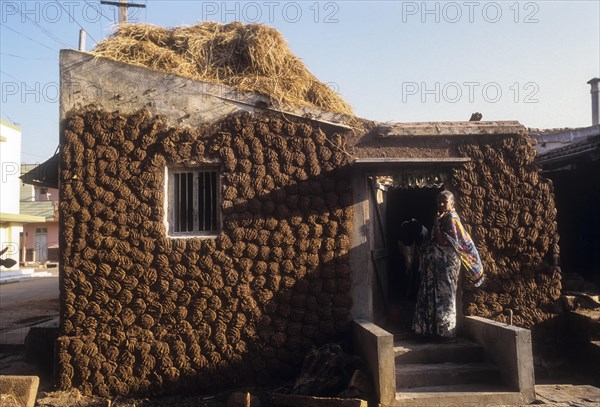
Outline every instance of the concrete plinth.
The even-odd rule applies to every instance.
[[[37,391],[39,384],[39,378],[36,376],[0,376],[0,400],[2,400],[2,405],[9,405],[11,402],[18,406],[29,407],[34,407],[36,399]]]

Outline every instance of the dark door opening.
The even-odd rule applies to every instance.
[[[560,238],[560,261],[563,274],[563,289],[578,291],[593,291],[600,287],[600,219],[598,212],[598,202],[600,202],[600,185],[597,180],[597,175],[600,168],[600,161],[590,161],[582,159],[572,163],[569,168],[544,174],[553,181],[557,211],[557,221]]]
[[[401,226],[403,222],[418,219],[430,232],[436,209],[436,197],[443,188],[428,187],[422,188],[396,188],[388,188],[386,196],[386,208],[385,225],[388,254],[387,270],[388,284],[387,290],[389,302],[388,319],[390,323],[405,329],[409,329],[414,311],[420,279],[417,270],[416,257],[412,263],[407,260],[407,254],[411,255],[412,248],[402,250],[399,244],[401,237]]]

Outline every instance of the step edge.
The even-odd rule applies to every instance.
[[[425,363],[403,364],[396,364],[395,367],[397,373],[399,369],[402,373],[417,373],[421,371],[423,372],[438,371],[446,371],[451,368],[456,369],[462,369],[467,371],[476,370],[491,370],[498,371],[498,367],[492,364],[485,362],[456,363],[455,363],[448,362],[444,363]],[[414,367],[419,367],[422,369],[410,369]],[[401,371],[405,370],[405,372]]]
[[[446,344],[440,345],[443,347],[431,346],[430,344],[426,345],[417,345],[413,347],[408,346],[399,345],[395,343],[393,347],[394,354],[396,357],[410,353],[417,353],[426,351],[431,352],[431,351],[438,352],[467,351],[484,352],[484,347],[480,345],[476,344]]]
[[[488,396],[495,395],[520,395],[520,393],[516,391],[508,389],[505,391],[453,391],[450,392],[446,391],[430,391],[424,392],[414,391],[403,391],[402,387],[401,389],[396,389],[395,393],[397,398],[400,394],[401,396],[424,395],[438,395],[449,396],[472,395],[484,395]]]
[[[513,391],[508,391],[504,392],[396,392],[395,397],[395,401],[426,400],[431,399],[440,402],[445,399],[455,399],[476,398],[479,400],[482,398],[514,398],[514,400],[520,400],[523,396],[521,393]]]

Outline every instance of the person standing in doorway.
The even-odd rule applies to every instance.
[[[402,266],[404,281],[404,287],[403,298],[415,301],[417,296],[420,283],[420,268],[422,253],[422,249],[428,239],[428,229],[418,220],[413,218],[409,221],[403,221],[400,227],[399,238],[397,245],[402,257]]]
[[[453,340],[456,336],[456,299],[461,263],[467,271],[467,276],[476,287],[480,286],[484,281],[483,268],[479,254],[470,236],[464,228],[458,215],[455,210],[454,196],[451,192],[444,190],[437,197],[437,214],[433,222],[431,238],[424,250],[423,260],[421,266],[421,279],[413,324],[413,329],[417,333],[443,340]]]

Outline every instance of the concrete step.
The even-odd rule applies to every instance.
[[[412,323],[390,323],[388,320],[388,323],[382,323],[381,327],[393,335],[395,341],[400,340],[411,340],[417,342],[422,336],[415,333],[412,329]]]
[[[467,362],[479,362],[483,361],[484,351],[483,347],[475,343],[462,339],[458,339],[456,343],[443,344],[443,343],[420,342],[412,339],[406,340],[396,340],[394,344],[394,351],[396,364],[420,364],[443,363],[450,362],[454,363]]]
[[[496,385],[476,384],[471,384],[467,385],[459,385],[437,386],[414,388],[401,388],[397,389],[394,406],[397,407],[440,407],[475,406],[513,405],[522,403],[522,397],[520,393],[509,390],[503,386]]]
[[[395,343],[398,342],[412,342],[416,343],[420,341],[421,341],[422,337],[409,329],[399,329],[394,332],[393,333]]]
[[[396,383],[397,389],[415,388],[427,386],[438,386],[468,384],[501,384],[500,373],[496,367],[486,363],[442,363],[440,364],[397,364],[395,369],[396,371]]]

